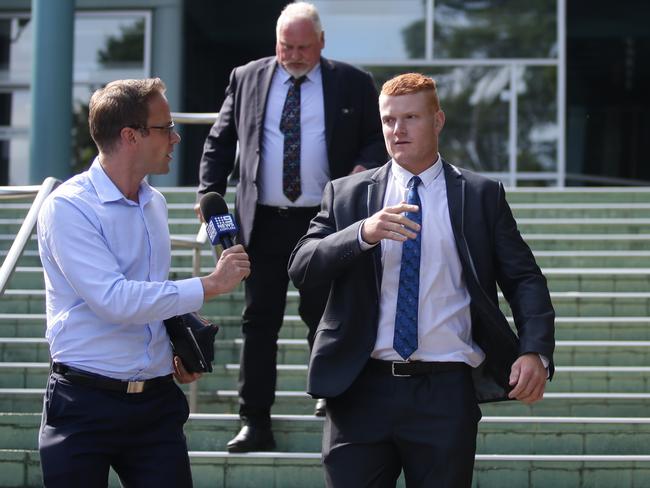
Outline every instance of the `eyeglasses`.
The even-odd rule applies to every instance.
[[[173,121],[169,124],[164,126],[125,126],[134,129],[143,131],[147,130],[152,129],[158,130],[167,132],[166,133],[169,138],[174,131],[175,129],[175,124]]]

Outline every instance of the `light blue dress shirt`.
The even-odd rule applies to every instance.
[[[280,130],[280,122],[284,104],[290,84],[291,75],[279,64],[275,71],[267,97],[261,147],[262,151],[258,176],[259,203],[271,206],[287,206],[308,207],[319,206],[322,198],[323,189],[330,179],[325,130],[325,114],[322,78],[320,62],[306,75],[306,80],[300,85],[301,95],[300,113],[301,137],[300,152],[301,196],[293,203],[284,194],[282,181],[283,169],[284,135]]]
[[[172,348],[162,320],[175,315],[198,310],[203,304],[203,289],[199,278],[168,281],[171,251],[166,202],[162,194],[142,181],[138,195],[139,203],[128,200],[112,182],[96,158],[89,170],[70,179],[48,197],[38,217],[38,244],[45,277],[47,325],[46,335],[53,360],[83,370],[123,380],[142,380],[172,373]]]

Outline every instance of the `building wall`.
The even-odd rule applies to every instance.
[[[95,89],[114,79],[153,76],[160,76],[168,87],[167,95],[174,110],[179,105],[182,91],[182,0],[141,0],[119,1],[77,0],[75,17],[73,86],[72,91],[74,121],[71,136],[74,149],[70,167],[70,175],[86,168],[96,151],[87,131],[87,106],[90,95]],[[36,183],[28,181],[30,122],[30,95],[33,34],[30,19],[30,1],[4,1],[0,7],[0,184],[17,184]],[[153,177],[155,184],[176,184],[182,161],[177,160],[170,175]],[[56,124],[56,114],[50,113],[47,106],[43,106],[39,116],[49,118]],[[45,150],[42,165],[48,165]]]
[[[648,94],[650,43],[650,4],[633,0],[620,0],[614,9],[609,1],[577,2],[562,0],[313,0],[321,12],[326,41],[324,55],[358,65],[372,72],[378,85],[397,72],[420,71],[436,78],[447,120],[440,147],[445,157],[459,164],[517,185],[644,183],[650,181],[650,166],[644,160],[650,149],[650,98]],[[215,112],[220,106],[231,68],[273,52],[275,20],[286,0],[251,2],[196,0],[77,0],[73,105],[76,122],[73,132],[75,148],[70,174],[86,166],[95,151],[88,138],[84,114],[91,91],[112,79],[124,77],[160,76],[166,82],[173,111]],[[29,0],[4,0],[0,5],[0,184],[26,184],[29,157],[30,47]],[[155,184],[196,184],[198,163],[208,127],[185,127],[170,176],[153,178]],[[44,106],[42,116],[56,118]]]

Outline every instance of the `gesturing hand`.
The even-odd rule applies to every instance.
[[[404,214],[406,212],[419,212],[418,206],[408,204],[403,202],[397,205],[386,207],[382,209],[364,221],[361,231],[361,236],[364,241],[369,244],[375,244],[383,239],[389,239],[397,241],[405,241],[410,238],[414,239],[420,229],[420,225],[407,218]]]
[[[527,404],[531,404],[541,399],[544,393],[547,376],[547,372],[538,354],[534,353],[529,353],[521,356],[513,363],[509,380],[509,384],[514,387],[509,394],[509,398],[514,398]]]

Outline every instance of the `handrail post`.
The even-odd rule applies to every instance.
[[[201,274],[201,250],[207,240],[207,233],[204,225],[201,225],[195,239],[191,241],[186,239],[172,238],[172,246],[183,247],[190,247],[192,250],[192,277],[199,277]],[[188,401],[191,413],[196,413],[198,409],[198,386],[196,381],[189,384],[189,401]],[[218,258],[212,249],[216,264]]]
[[[198,386],[196,381],[189,384],[189,407],[191,413],[196,413],[198,409]],[[196,277],[200,276],[200,272],[201,250],[199,246],[194,246],[192,252],[192,276]]]

